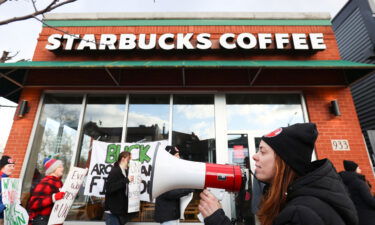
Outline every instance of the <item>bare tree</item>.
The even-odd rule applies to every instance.
[[[61,6],[77,1],[78,0],[52,0],[49,5],[42,9],[37,9],[36,4],[36,0],[31,0],[32,3],[34,8],[35,12],[22,16],[10,18],[2,21],[0,21],[0,25],[4,25],[9,23],[34,18],[39,15],[43,15],[43,14],[51,11]],[[0,5],[1,5],[12,0],[0,0]]]

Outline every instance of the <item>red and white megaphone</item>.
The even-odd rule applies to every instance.
[[[151,201],[160,195],[171,190],[184,188],[191,189],[203,189],[207,187],[218,188],[224,189],[228,191],[239,191],[242,183],[242,174],[240,166],[204,163],[184,160],[173,156],[163,149],[159,149],[160,144],[159,143],[155,150],[151,176],[150,197]]]

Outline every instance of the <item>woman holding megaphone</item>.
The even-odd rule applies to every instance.
[[[327,159],[311,162],[311,157],[318,134],[315,123],[304,123],[280,128],[268,134],[263,136],[259,146],[259,150],[253,157],[256,169],[255,172],[257,179],[268,185],[261,202],[257,215],[261,224],[262,225],[358,225],[358,220],[355,208],[347,193],[341,180],[331,162]],[[225,215],[218,201],[208,190],[204,190],[200,195],[201,198],[199,206],[199,210],[203,216],[206,225],[228,225],[232,223]]]

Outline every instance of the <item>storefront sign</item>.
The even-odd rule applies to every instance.
[[[20,204],[20,194],[21,184],[20,179],[14,178],[2,178],[1,181],[2,191],[1,195],[3,203],[6,207],[4,211],[4,225],[24,225],[28,224],[29,217],[27,212]]]
[[[113,166],[113,164],[117,159],[119,154],[123,151],[129,151],[132,155],[132,159],[141,162],[141,174],[140,197],[140,201],[149,201],[150,197],[149,188],[152,169],[152,158],[156,148],[163,149],[167,146],[167,141],[139,143],[109,143],[97,141],[94,141],[91,156],[90,166],[85,186],[84,195],[103,197],[105,196],[104,184]]]
[[[65,50],[70,51],[75,50],[79,51],[86,50],[149,50],[153,49],[172,50],[181,50],[185,49],[189,50],[196,49],[200,50],[215,49],[241,49],[245,50],[258,49],[262,50],[269,49],[274,49],[281,50],[285,49],[304,50],[322,50],[326,49],[323,33],[260,33],[256,34],[248,33],[242,33],[238,34],[230,33],[224,33],[218,38],[219,46],[214,46],[210,33],[201,33],[197,34],[191,33],[166,33],[164,34],[122,34],[118,35],[114,34],[102,34],[98,35],[92,34],[85,34],[81,35],[77,34],[72,35],[66,34],[53,34],[48,37],[48,43],[45,48],[51,51],[58,50]]]
[[[61,191],[65,192],[64,198],[55,202],[48,222],[49,225],[58,224],[63,224],[70,209],[83,182],[85,178],[87,173],[87,169],[77,168],[79,167],[73,167],[69,172],[63,187],[62,187]]]

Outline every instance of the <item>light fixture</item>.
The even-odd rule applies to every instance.
[[[22,100],[22,102],[20,104],[18,113],[18,117],[22,118],[25,114],[29,112],[28,100],[27,102],[27,100]]]
[[[341,114],[339,107],[339,104],[337,98],[336,100],[332,100],[330,103],[330,108],[329,106],[330,113],[331,113],[336,116],[340,116]]]

